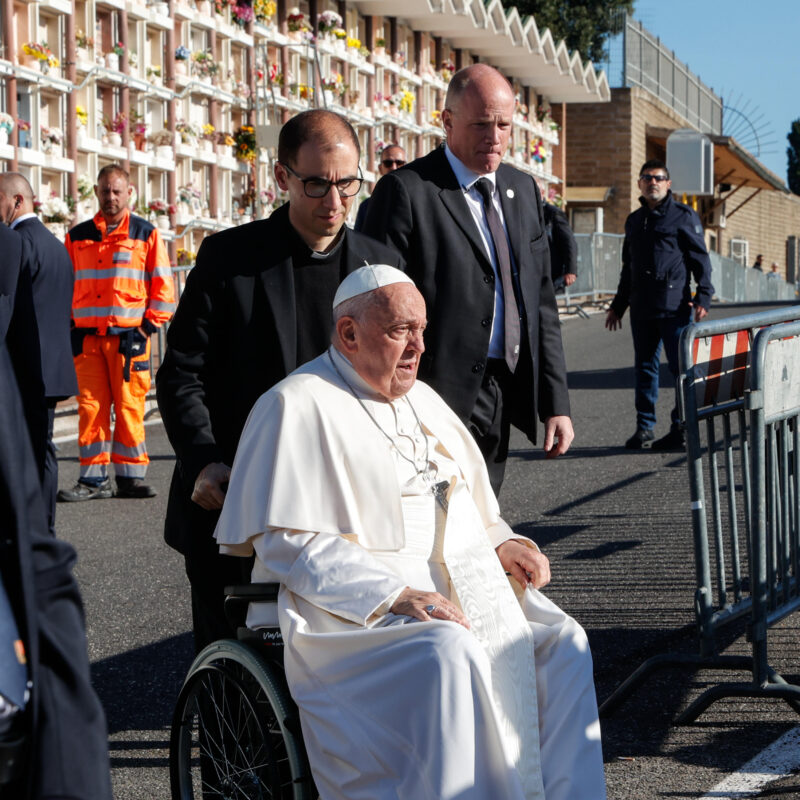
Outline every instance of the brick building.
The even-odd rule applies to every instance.
[[[667,159],[667,138],[674,130],[691,129],[707,134],[713,145],[713,196],[691,198],[705,226],[708,249],[750,267],[758,253],[763,254],[766,270],[773,261],[779,264],[779,273],[792,283],[800,278],[798,238],[800,234],[800,198],[790,193],[781,178],[770,171],[732,138],[722,135],[722,101],[639,24],[627,18],[623,70],[620,88],[612,88],[610,104],[570,104],[562,139],[569,157],[565,193],[573,226],[577,233],[623,233],[626,216],[638,207],[638,169],[649,158]],[[615,86],[615,70],[609,72],[610,84]]]

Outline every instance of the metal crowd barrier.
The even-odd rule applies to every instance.
[[[622,248],[625,237],[615,233],[575,234],[578,251],[577,279],[574,284],[558,294],[557,300],[568,312],[576,312],[582,303],[595,304],[606,301],[616,293],[622,262]],[[797,299],[797,290],[795,286],[779,278],[771,277],[751,268],[747,268],[730,259],[713,252],[710,256],[712,267],[712,282],[715,288],[715,300],[727,302],[791,302]]]
[[[770,667],[767,656],[767,630],[800,606],[800,305],[766,312],[688,325],[681,338],[679,396],[682,401],[681,416],[686,425],[687,455],[695,555],[696,587],[694,602],[699,639],[699,653],[663,653],[647,659],[599,708],[605,716],[655,671],[673,665],[699,669],[751,671],[752,683],[721,683],[706,690],[676,719],[680,724],[694,721],[714,700],[729,696],[783,698],[800,713],[800,686],[789,685]],[[747,632],[752,645],[752,656],[724,655],[719,652],[719,632],[725,625],[747,616]]]

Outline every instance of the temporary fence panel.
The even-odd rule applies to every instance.
[[[569,306],[581,301],[592,302],[615,295],[622,264],[622,250],[624,236],[616,234],[595,233],[575,235],[578,248],[578,278],[566,295]],[[713,252],[709,254],[712,267],[712,280],[715,290],[715,299],[724,302],[789,302],[798,299],[795,285],[780,278],[773,278]]]
[[[754,684],[719,684],[688,707],[677,721],[690,723],[714,700],[725,695],[751,696],[763,670],[773,680],[780,680],[759,658],[719,654],[718,631],[722,626],[749,614],[753,631],[757,626],[752,591],[754,569],[753,544],[758,526],[758,493],[771,488],[761,472],[756,473],[759,439],[753,424],[748,425],[747,410],[752,393],[751,355],[758,330],[800,318],[800,305],[751,315],[691,324],[682,334],[680,352],[681,374],[680,383],[681,415],[686,426],[687,458],[695,555],[696,587],[694,602],[699,639],[699,654],[659,654],[645,661],[601,706],[601,714],[608,714],[632,691],[657,670],[670,666],[753,671]],[[770,480],[780,474],[774,469],[769,476]],[[795,383],[795,402],[800,391]],[[793,374],[797,381],[800,367]]]

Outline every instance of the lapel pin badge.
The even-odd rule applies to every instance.
[[[509,199],[513,199],[515,195],[514,190],[510,188],[506,190],[506,195]]]

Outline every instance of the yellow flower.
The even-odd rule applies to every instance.
[[[88,113],[86,109],[82,106],[78,105],[76,108],[76,116],[78,121],[80,125],[85,127],[88,123]]]
[[[347,48],[357,49],[361,47],[361,43],[360,39],[354,38],[348,36],[346,40],[346,44]]]

